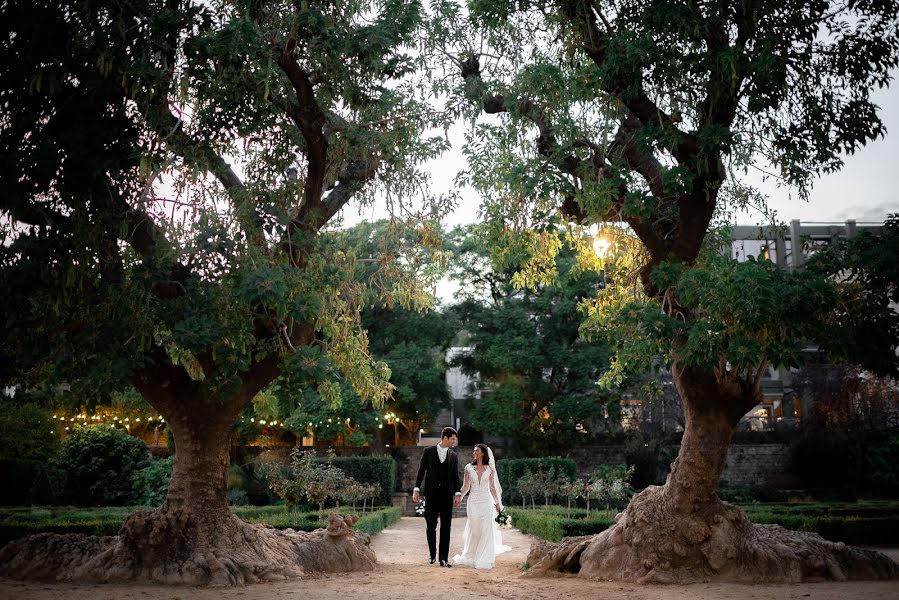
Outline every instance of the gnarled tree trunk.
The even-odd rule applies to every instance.
[[[651,486],[633,498],[626,510],[618,515],[613,526],[598,535],[564,539],[558,544],[542,543],[533,548],[528,558],[529,574],[538,575],[553,571],[573,572],[591,578],[637,582],[681,583],[714,580],[757,582],[798,582],[816,577],[835,580],[899,578],[899,565],[881,553],[828,541],[813,533],[790,531],[776,525],[753,525],[739,508],[718,499],[715,490],[726,461],[727,451],[736,422],[760,399],[758,389],[711,370],[674,367],[674,379],[684,403],[686,423],[681,449],[664,486]]]
[[[8,543],[0,552],[0,574],[10,577],[104,582],[138,580],[199,585],[232,585],[297,577],[308,571],[340,572],[372,569],[376,561],[368,535],[351,530],[356,519],[330,515],[328,528],[313,532],[281,531],[262,525],[246,523],[235,516],[227,503],[226,473],[229,459],[230,438],[236,416],[248,400],[239,397],[227,402],[189,400],[183,394],[197,391],[196,384],[182,379],[179,383],[172,379],[165,386],[147,382],[141,391],[166,420],[177,442],[174,467],[167,498],[161,507],[129,514],[117,536],[98,537],[79,534],[41,534]]]

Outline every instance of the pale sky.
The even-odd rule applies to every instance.
[[[801,201],[795,191],[778,185],[770,178],[764,182],[762,172],[749,172],[744,181],[750,183],[768,195],[770,208],[775,209],[777,220],[788,223],[793,219],[809,222],[841,222],[854,218],[858,223],[867,222],[882,223],[888,212],[899,212],[899,83],[895,76],[891,88],[874,92],[874,100],[882,109],[882,116],[887,132],[886,136],[870,143],[854,155],[845,157],[843,169],[837,173],[824,176],[815,183],[808,202]],[[453,179],[466,165],[461,152],[462,126],[452,129],[449,135],[454,147],[448,154],[431,163],[432,191],[438,194],[454,188]],[[478,219],[479,196],[472,190],[466,190],[461,204],[444,220],[447,226],[473,222]],[[371,207],[359,212],[357,205],[350,205],[343,212],[345,223],[351,225],[367,219],[387,217],[387,212],[381,207]],[[749,225],[763,222],[762,216],[756,213],[738,216],[738,224]]]
[[[800,200],[796,191],[776,184],[774,179],[764,180],[761,172],[748,173],[744,182],[752,184],[768,196],[769,207],[775,211],[777,221],[787,223],[795,218],[807,223],[839,223],[852,218],[858,223],[883,223],[888,212],[899,213],[899,84],[894,77],[891,88],[874,93],[875,102],[880,106],[887,133],[885,137],[875,140],[853,155],[846,157],[841,171],[823,177],[814,184],[808,203]],[[432,192],[439,193],[453,189],[455,175],[466,166],[460,149],[463,139],[461,126],[449,132],[454,148],[439,160],[431,162]],[[461,203],[444,221],[445,227],[478,221],[479,195],[472,190],[466,190]],[[344,224],[348,226],[367,219],[386,218],[388,214],[383,206],[368,207],[360,212],[358,205],[351,204],[343,212]],[[458,286],[444,278],[437,285],[436,292],[442,304],[449,304],[457,300]],[[745,213],[736,218],[739,225],[763,224],[767,222],[759,213]]]

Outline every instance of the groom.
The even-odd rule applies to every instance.
[[[440,536],[439,557],[440,567],[451,567],[448,558],[453,507],[461,506],[461,484],[456,453],[452,449],[458,444],[457,432],[452,427],[447,427],[442,430],[440,443],[426,449],[423,453],[412,497],[413,502],[419,502],[422,480],[424,484],[426,532],[430,555],[429,563],[434,564],[436,560],[436,530],[438,517],[440,521]]]

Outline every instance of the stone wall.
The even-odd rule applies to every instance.
[[[401,447],[398,450],[406,459],[398,462],[397,483],[399,491],[412,492],[423,453],[426,447]],[[462,472],[466,463],[470,462],[473,450],[473,446],[457,446],[455,449],[458,455],[458,462],[460,477],[460,481],[462,478]]]
[[[759,486],[768,485],[781,478],[789,470],[789,444],[735,444],[730,447],[727,459],[727,464],[721,478],[721,482],[734,486]],[[577,448],[569,452],[565,455],[576,462],[579,476],[588,477],[596,465],[603,464],[615,465],[625,463],[625,446],[594,446]],[[406,459],[398,463],[398,490],[412,492],[424,447],[402,447],[401,451]],[[459,458],[460,469],[468,462],[473,447],[456,447]],[[502,459],[502,449],[494,449],[498,459]],[[669,448],[672,456],[676,456],[678,446]]]
[[[780,479],[788,472],[790,459],[790,446],[786,444],[754,444],[750,445],[734,444],[730,447],[727,459],[727,465],[721,479],[723,483],[738,486],[758,486],[769,485]]]
[[[735,486],[756,486],[769,485],[781,479],[788,470],[790,453],[788,444],[732,444],[727,459],[727,465],[721,479],[723,483]],[[565,454],[576,462],[579,476],[587,477],[598,464],[625,464],[625,446],[591,446],[578,448]],[[404,447],[394,450],[394,456],[398,458],[397,492],[412,492],[424,447]],[[471,460],[473,446],[460,446],[455,449],[459,458],[460,477],[465,464]],[[343,448],[338,454],[370,454],[371,450]],[[289,452],[282,452],[280,456],[276,450],[268,459],[289,461]],[[503,458],[503,448],[494,448],[498,460]],[[674,457],[678,448],[674,446],[668,449]]]

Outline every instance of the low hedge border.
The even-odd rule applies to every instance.
[[[0,547],[12,540],[38,533],[81,533],[100,536],[117,535],[124,518],[133,511],[147,507],[89,509],[64,507],[0,510]],[[263,507],[232,507],[236,515],[247,522],[264,524],[275,528],[308,531],[326,527],[328,510],[321,519],[318,512],[288,512],[283,505]],[[390,507],[364,513],[355,513],[349,508],[341,507],[340,514],[357,514],[360,518],[353,529],[373,535],[396,522],[402,515],[402,507]]]
[[[776,504],[771,505],[759,504],[741,506],[753,523],[777,524],[789,529],[814,532],[829,540],[858,545],[879,545],[899,543],[899,503],[886,501],[865,503],[835,503],[800,505]],[[563,538],[600,533],[614,523],[615,512],[602,510],[587,512],[583,509],[568,510],[561,507],[526,509],[506,507],[514,523],[521,531],[555,543]]]
[[[585,509],[572,509],[569,513],[567,509],[555,507],[532,509],[525,509],[506,507],[506,510],[512,518],[514,526],[524,533],[533,535],[539,538],[558,543],[563,537],[573,537],[585,535],[591,535],[602,532],[614,523],[615,511],[596,510],[592,511],[588,515]]]

